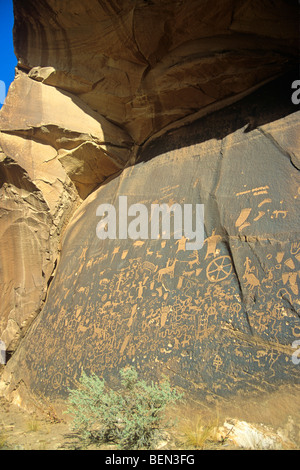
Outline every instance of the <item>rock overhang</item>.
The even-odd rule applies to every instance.
[[[125,363],[136,364],[146,376],[157,377],[162,370],[168,371],[177,384],[206,398],[236,393],[274,389],[280,384],[300,381],[298,371],[291,361],[293,340],[299,332],[299,236],[298,204],[299,194],[299,117],[290,99],[298,48],[297,9],[295,2],[236,2],[224,0],[213,6],[208,2],[112,1],[59,3],[52,0],[22,2],[15,0],[15,48],[19,61],[15,80],[1,113],[1,206],[6,229],[2,234],[4,269],[0,270],[3,297],[2,330],[13,354],[3,375],[7,394],[19,401],[28,391],[56,398],[65,394],[68,386],[77,382],[81,368],[112,375]],[[131,240],[95,244],[96,202],[110,202],[126,192],[137,202],[154,200],[205,203],[206,249],[192,253],[166,242],[135,244]],[[80,205],[75,219],[71,217]]]

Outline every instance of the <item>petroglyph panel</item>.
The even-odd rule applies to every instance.
[[[83,370],[114,380],[122,367],[130,363],[149,379],[168,373],[174,383],[202,397],[224,396],[247,390],[247,392],[273,388],[282,383],[300,383],[300,368],[292,363],[292,342],[300,337],[300,305],[299,172],[282,149],[264,134],[262,126],[247,133],[242,126],[218,140],[213,139],[164,151],[168,145],[167,136],[151,149],[157,156],[127,169],[88,197],[74,216],[64,235],[61,258],[43,310],[31,328],[18,351],[8,363],[5,378],[12,389],[22,380],[31,391],[55,398],[65,396],[68,388],[75,385]],[[148,207],[152,204],[204,204],[205,242],[200,250],[187,250],[186,236],[176,239],[171,229],[170,239],[100,239],[96,237],[97,207],[104,203],[115,205],[118,218],[118,196],[128,197],[128,204],[141,203]],[[168,137],[175,142],[201,128],[201,122]],[[227,114],[221,114],[223,122]]]

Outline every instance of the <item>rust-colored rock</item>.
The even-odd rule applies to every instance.
[[[63,238],[61,259],[44,308],[3,374],[7,395],[22,403],[26,389],[55,401],[66,396],[68,387],[75,386],[82,370],[95,372],[111,381],[126,364],[134,364],[145,377],[158,377],[162,372],[170,374],[175,383],[202,399],[214,400],[237,394],[276,390],[281,385],[300,383],[299,368],[292,361],[294,351],[292,344],[300,334],[299,311],[299,275],[300,261],[299,222],[299,171],[293,162],[288,148],[296,148],[299,131],[299,113],[290,113],[289,95],[270,110],[256,117],[256,109],[263,109],[270,98],[285,83],[280,81],[234,106],[165,135],[146,148],[142,156],[146,161],[129,168],[88,196],[68,225]],[[187,251],[185,239],[175,240],[172,231],[170,239],[97,239],[96,228],[100,218],[96,216],[98,204],[113,203],[118,213],[118,199],[120,195],[128,195],[128,203],[142,203],[149,208],[152,203],[205,204],[205,242],[201,249]],[[248,129],[248,116],[258,119],[253,129]],[[290,139],[286,146],[283,137],[287,131]],[[219,125],[223,122],[229,122],[226,131]],[[275,140],[280,128],[281,141]]]
[[[211,399],[232,394],[275,389],[283,384],[299,383],[299,370],[292,361],[292,344],[299,336],[299,207],[300,187],[299,112],[291,100],[291,85],[298,59],[298,5],[290,0],[271,2],[223,0],[219,2],[140,0],[68,2],[27,0],[14,0],[15,21],[14,40],[18,63],[16,76],[0,114],[0,285],[0,336],[12,356],[2,373],[1,386],[6,395],[22,405],[29,395],[45,394],[54,401],[65,396],[68,387],[76,382],[82,368],[112,379],[123,364],[135,364],[143,375],[157,377],[161,371],[168,371],[175,383],[203,398]],[[187,252],[183,240],[174,245],[170,240],[98,240],[95,233],[97,223],[96,208],[101,203],[115,203],[120,195],[129,195],[131,202],[201,203],[205,205],[205,243],[202,249]]]
[[[48,0],[43,2],[15,0],[15,46],[20,65],[28,71],[31,78],[79,96],[90,108],[126,129],[137,145],[141,145],[154,134],[184,118],[195,118],[198,112],[205,113],[219,106],[223,106],[297,63],[298,36],[297,5],[292,1],[264,2],[245,0],[238,3],[232,0],[223,0],[213,5],[207,1],[178,1],[142,0],[102,1],[90,0],[86,2],[74,1],[70,4]]]

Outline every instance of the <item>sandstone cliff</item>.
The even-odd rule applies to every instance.
[[[18,63],[16,76],[0,115],[1,301],[0,336],[7,346],[10,358],[2,374],[2,389],[19,404],[30,394],[55,398],[64,397],[68,386],[75,384],[83,368],[111,378],[124,364],[133,363],[149,378],[167,370],[175,383],[203,398],[276,389],[283,384],[299,384],[300,368],[292,362],[292,342],[300,338],[299,272],[300,264],[299,215],[300,181],[299,111],[291,101],[291,83],[297,78],[298,44],[297,2],[290,1],[271,2],[222,0],[213,5],[206,1],[115,1],[57,2],[53,0],[14,0],[15,21],[14,40]],[[130,203],[205,204],[205,241],[203,249],[188,251],[184,240],[99,240],[96,236],[96,209],[101,202],[115,204],[120,195],[127,195]]]

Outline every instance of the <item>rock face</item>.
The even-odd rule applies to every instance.
[[[223,106],[229,101],[289,68],[293,60],[297,60],[298,36],[297,5],[292,1],[265,2],[245,0],[238,3],[232,0],[222,0],[212,7],[210,1],[148,1],[140,0],[104,1],[90,0],[84,3],[77,0],[71,3],[46,0],[42,2],[15,0],[15,47],[20,63],[28,71],[31,78],[74,94],[101,115],[125,128],[137,145],[142,145],[149,137],[175,122],[198,112],[204,113],[218,106]],[[117,134],[114,141],[119,143]]]
[[[2,190],[1,207],[3,215],[3,233],[1,237],[1,244],[5,250],[0,277],[3,288],[1,294],[4,308],[1,318],[3,340],[10,351],[14,349],[20,335],[24,333],[30,318],[38,312],[45,297],[48,282],[56,263],[59,250],[59,237],[70,216],[81,200],[85,197],[110,175],[119,171],[126,161],[127,147],[123,143],[130,140],[124,131],[102,118],[77,105],[75,98],[52,87],[46,86],[32,80],[24,73],[18,72],[12,85],[0,118],[1,133],[0,144],[2,151],[1,170]],[[105,139],[113,140],[112,136],[118,139],[119,146],[113,146],[110,142],[106,143]],[[32,265],[36,266],[36,270],[32,270]]]
[[[44,394],[53,398],[66,395],[67,388],[76,384],[82,369],[95,372],[109,379],[128,363],[135,365],[149,378],[168,371],[177,384],[203,397],[225,396],[242,391],[273,390],[278,384],[299,382],[299,367],[292,362],[292,343],[300,334],[299,274],[300,260],[299,221],[299,150],[297,146],[299,131],[298,112],[269,123],[268,113],[259,116],[263,123],[246,133],[248,125],[242,126],[244,115],[264,107],[269,92],[269,98],[283,86],[282,80],[271,88],[219,113],[164,136],[144,152],[145,159],[156,153],[154,158],[126,169],[117,177],[91,194],[80,207],[69,224],[63,238],[61,259],[44,308],[6,368],[7,378],[12,370],[11,390],[19,383],[38,394]],[[96,228],[100,218],[96,216],[97,208],[102,203],[113,203],[119,220],[119,195],[128,195],[128,204],[141,203],[148,208],[150,228],[150,206],[155,203],[205,204],[205,242],[201,249],[188,250],[186,237],[176,240],[172,231],[170,239],[164,239],[162,231],[160,239],[99,239],[96,235]],[[225,133],[221,129],[221,122],[229,122]],[[286,104],[281,102],[277,109],[284,113]],[[294,163],[289,156],[288,146],[293,149]],[[285,133],[289,134],[288,143],[284,142]]]
[[[58,399],[66,396],[67,388],[76,384],[83,368],[112,380],[125,364],[133,364],[147,377],[155,378],[167,372],[175,383],[199,397],[208,398],[277,389],[280,385],[300,383],[300,368],[293,360],[292,342],[300,338],[299,268],[300,264],[299,214],[300,180],[299,112],[291,100],[291,87],[297,55],[298,15],[293,2],[236,2],[225,0],[213,6],[207,2],[112,1],[64,2],[15,0],[15,48],[19,61],[16,77],[0,115],[0,163],[1,263],[0,267],[1,299],[0,336],[12,355],[2,374],[3,393],[20,403],[30,394]],[[152,204],[204,206],[204,245],[189,249],[190,235],[184,230],[179,238],[172,230],[168,238],[162,228],[158,239],[150,239]],[[127,205],[141,204],[146,208],[148,232],[136,222],[126,235],[100,240],[95,233],[100,219],[97,209],[103,203],[116,208],[116,221],[125,216],[119,207],[120,196],[127,196]],[[140,237],[129,236],[140,231]],[[129,213],[128,223],[134,219]]]

